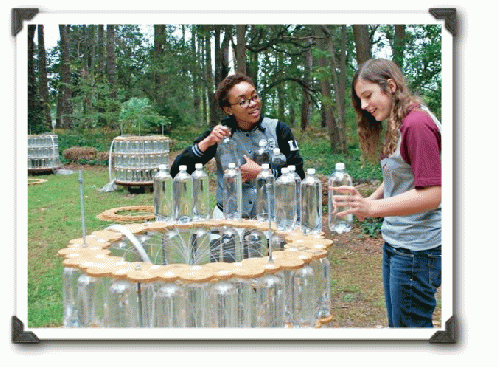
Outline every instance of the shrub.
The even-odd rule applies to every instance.
[[[70,147],[72,148],[65,149],[63,152],[63,157],[68,160],[73,162],[77,162],[81,160],[91,160],[96,159],[98,153],[96,148],[90,147]]]

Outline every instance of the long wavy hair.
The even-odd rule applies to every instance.
[[[369,160],[375,160],[379,158],[379,148],[381,144],[381,137],[382,127],[381,122],[375,120],[371,114],[361,108],[361,102],[355,91],[355,87],[359,78],[379,85],[383,93],[391,95],[391,112],[386,122],[384,142],[381,148],[381,154],[387,157],[392,154],[396,149],[399,137],[399,129],[403,119],[408,112],[416,106],[421,104],[419,98],[411,94],[404,77],[398,65],[391,61],[384,59],[371,59],[361,64],[352,81],[352,102],[356,112],[357,118],[357,127],[360,145],[363,155]],[[392,94],[388,89],[388,80],[391,79],[396,83],[396,91]]]

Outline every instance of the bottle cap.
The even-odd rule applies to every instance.
[[[345,169],[345,164],[340,162],[339,162],[337,163],[336,164],[336,170],[341,170]]]
[[[316,172],[314,168],[311,168],[307,169],[307,174],[311,175],[315,175],[315,171]]]
[[[280,154],[280,149],[278,148],[274,148],[273,151],[274,154],[276,155]]]
[[[261,147],[265,147],[267,144],[267,143],[266,139],[261,139],[259,142],[259,146]]]
[[[228,166],[229,168],[230,169],[235,169],[235,163],[231,162],[231,164],[230,162]]]
[[[180,171],[187,171],[187,166],[185,165],[180,165],[179,168]]]
[[[281,170],[281,174],[284,175],[288,173],[289,171],[289,167],[283,167]]]
[[[196,169],[201,169],[203,167],[202,163],[196,163],[195,166]]]
[[[269,168],[269,164],[268,163],[264,163],[263,162],[262,167],[264,170],[268,170]]]
[[[163,170],[167,170],[167,165],[165,164],[160,164],[159,167],[159,169],[163,171]]]
[[[289,165],[291,166],[288,166],[289,171],[293,172],[294,170],[295,172],[296,168],[294,165]]]

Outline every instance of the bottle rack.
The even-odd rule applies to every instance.
[[[28,172],[31,173],[37,172],[52,171],[60,167],[61,163],[59,158],[58,143],[58,136],[54,134],[45,134],[41,135],[28,135]]]
[[[109,163],[110,179],[114,178],[115,184],[123,186],[153,186],[153,177],[158,170],[160,164],[168,164],[169,160],[169,146],[170,140],[164,136],[120,136],[112,140]]]

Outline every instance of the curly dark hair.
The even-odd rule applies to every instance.
[[[214,97],[218,104],[221,109],[224,107],[229,107],[230,105],[228,98],[228,92],[236,85],[242,82],[246,82],[254,86],[253,81],[247,75],[240,73],[236,73],[228,76],[219,83],[216,91]]]

